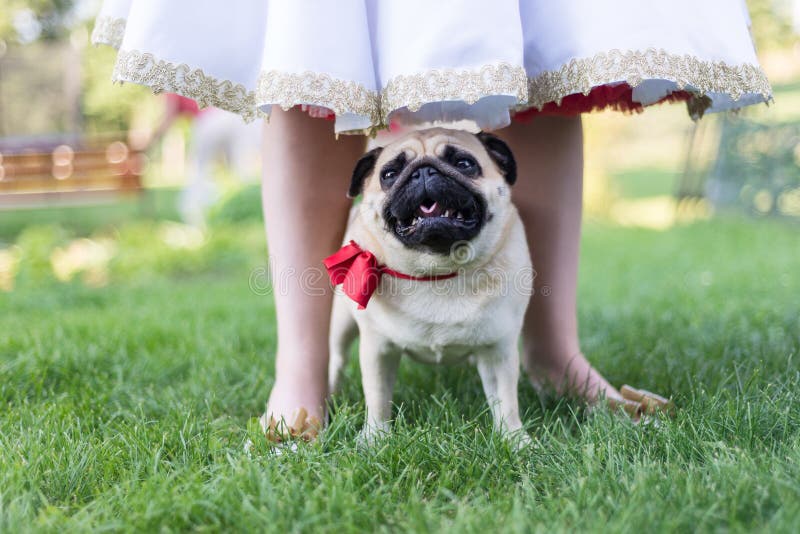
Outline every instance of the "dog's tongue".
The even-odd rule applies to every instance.
[[[418,214],[422,217],[436,217],[440,215],[442,211],[441,207],[438,204],[435,200],[430,206],[426,206],[423,204],[420,205]]]

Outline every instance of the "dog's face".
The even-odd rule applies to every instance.
[[[510,150],[500,139],[488,134],[474,134],[464,131],[435,128],[410,133],[387,146],[369,151],[356,165],[349,192],[351,198],[363,192],[365,207],[373,211],[374,221],[380,220],[383,232],[410,250],[424,253],[448,255],[455,243],[479,241],[485,228],[498,214],[503,215],[510,203],[508,188],[516,179],[516,166]]]

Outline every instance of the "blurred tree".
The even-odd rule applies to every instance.
[[[0,60],[0,136],[9,136],[44,134],[70,131],[74,124],[76,98],[68,99],[65,93],[65,71],[72,54],[62,42],[38,42],[23,46],[11,46]]]
[[[114,50],[105,46],[97,47],[87,46],[93,22],[80,19],[76,14],[77,0],[0,0],[0,46],[4,40],[7,53],[0,53],[0,135],[14,135],[71,131],[75,125],[81,125],[86,134],[127,130],[133,113],[151,115],[150,107],[157,107],[157,99],[150,97],[150,91],[134,84],[113,85],[110,79],[116,55]],[[73,99],[64,94],[67,79],[74,74],[80,78],[80,97],[72,104]],[[63,57],[80,57],[79,63],[65,62]],[[82,120],[65,120],[73,113],[78,113]]]
[[[81,103],[86,133],[96,133],[128,130],[134,114],[150,116],[154,114],[151,108],[160,109],[161,103],[159,99],[153,97],[149,88],[135,84],[113,84],[110,79],[116,57],[116,51],[109,46],[89,46],[84,49],[82,56],[82,84],[83,90]]]
[[[765,124],[749,120],[745,117],[724,116],[718,156],[710,175],[707,191],[711,200],[718,206],[740,206],[754,213],[775,215],[800,216],[800,130],[800,125],[793,122]]]
[[[0,39],[11,43],[18,42],[28,42],[35,39],[52,40],[58,39],[68,34],[74,21],[73,12],[74,0],[3,0],[3,7],[0,11]],[[26,22],[34,33],[20,35],[19,30],[20,17],[29,18]]]
[[[791,46],[798,41],[798,35],[794,32],[792,17],[792,0],[747,0],[752,22],[753,36],[759,51],[763,51],[776,48],[783,48]]]

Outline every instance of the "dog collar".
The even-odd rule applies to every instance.
[[[336,252],[323,260],[332,284],[336,286],[342,284],[344,293],[358,304],[358,309],[364,309],[378,285],[383,274],[403,279],[419,281],[432,281],[448,279],[457,276],[457,272],[444,274],[418,277],[396,271],[384,265],[379,264],[374,254],[362,248],[351,240]]]

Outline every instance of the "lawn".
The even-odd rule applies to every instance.
[[[538,397],[527,383],[520,383],[524,420],[537,446],[515,454],[492,431],[476,371],[467,367],[435,368],[405,362],[398,382],[394,435],[369,451],[355,447],[364,411],[356,362],[351,360],[343,393],[335,399],[331,425],[320,441],[280,457],[270,454],[255,425],[271,386],[276,334],[271,299],[252,290],[247,280],[266,258],[257,222],[220,225],[203,245],[166,250],[157,222],[110,231],[116,250],[105,287],[90,287],[79,280],[59,282],[41,270],[43,250],[70,239],[70,229],[43,225],[17,236],[20,271],[15,289],[0,296],[0,532],[97,530],[394,531],[748,531],[797,532],[800,527],[800,228],[785,222],[722,217],[660,232],[586,223],[581,276],[581,334],[585,351],[614,384],[628,383],[672,395],[679,409],[675,418],[640,427],[606,412],[587,413],[576,403]],[[249,438],[257,444],[249,456],[242,447]],[[39,269],[26,263],[39,254]]]

